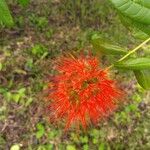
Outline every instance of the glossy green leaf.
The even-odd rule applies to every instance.
[[[124,15],[127,16],[136,21],[144,24],[150,24],[150,9],[146,7],[144,7],[141,5],[130,0],[110,0],[117,10]]]
[[[122,15],[120,15],[120,18],[122,22],[125,26],[126,27],[130,29],[130,27],[135,28],[136,28],[149,35],[150,35],[150,25],[148,25],[142,24],[129,18]]]
[[[135,2],[142,5],[143,6],[148,7],[146,8],[150,8],[150,0],[134,0],[134,2]]]
[[[103,53],[101,54],[112,55],[123,55],[127,53],[124,49],[118,46],[114,45],[113,45],[98,37],[96,37],[94,38],[91,39],[92,46],[93,44],[94,51],[96,54],[100,54]]]
[[[140,39],[144,40],[149,38],[150,34],[150,25],[141,24],[135,21],[133,21],[133,20],[122,15],[120,15],[120,18],[124,26],[128,28],[132,33],[133,36],[139,39]]]
[[[143,40],[143,41],[149,38],[149,35],[141,31],[142,30],[133,29],[132,32],[132,34],[135,38]]]
[[[121,69],[136,70],[145,69],[149,69],[150,67],[150,58],[131,58],[133,59],[129,59],[125,61],[115,63],[114,66]]]
[[[0,0],[0,23],[2,23],[6,26],[8,27],[12,27],[14,24],[13,19],[9,10],[9,9],[5,0]]]
[[[150,70],[136,70],[138,71],[134,71],[134,73],[138,82],[141,86],[142,87],[147,90],[149,90],[150,88]]]

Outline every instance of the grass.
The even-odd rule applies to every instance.
[[[116,150],[133,149],[145,150],[150,148],[150,137],[149,122],[150,112],[149,93],[144,92],[137,84],[135,80],[133,82],[132,73],[126,78],[123,73],[115,74],[115,78],[122,82],[121,85],[123,90],[127,92],[128,100],[125,105],[121,106],[117,112],[109,118],[100,123],[96,126],[91,125],[86,132],[81,131],[77,132],[72,129],[66,133],[63,132],[63,125],[57,125],[49,123],[46,116],[43,98],[43,89],[45,89],[49,75],[54,74],[53,65],[56,58],[67,52],[78,53],[81,48],[89,49],[91,46],[88,40],[88,36],[92,33],[100,34],[112,41],[120,44],[125,47],[133,47],[135,40],[126,29],[122,26],[113,9],[107,1],[101,0],[102,1],[96,0],[92,1],[88,0],[83,1],[79,0],[75,0],[69,1],[65,0],[61,1],[37,0],[38,1],[33,1],[26,7],[22,7],[13,1],[9,1],[9,5],[12,11],[16,25],[13,29],[8,29],[0,28],[0,114],[0,149],[5,150],[9,149],[14,150],[22,149],[25,150],[77,150],[81,149],[86,150]]]

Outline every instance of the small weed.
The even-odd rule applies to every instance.
[[[18,16],[15,20],[17,25],[19,28],[23,28],[25,24],[24,17],[22,16]]]
[[[43,58],[47,56],[48,54],[48,49],[46,47],[41,44],[37,44],[33,46],[31,50],[32,54],[38,57],[39,58]]]
[[[51,38],[54,33],[54,30],[51,28],[49,28],[45,33],[46,36],[49,40]]]
[[[41,17],[35,15],[35,14],[31,14],[33,15],[30,15],[29,19],[32,26],[34,26],[40,31],[44,31],[47,26],[48,28],[48,19],[45,17]]]
[[[66,150],[76,150],[76,147],[73,145],[67,145]]]
[[[30,1],[31,0],[17,0],[19,4],[23,7],[27,7],[29,5]]]
[[[39,139],[44,136],[45,132],[45,128],[43,124],[39,123],[36,125],[37,130],[36,133],[36,138]]]

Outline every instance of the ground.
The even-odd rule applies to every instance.
[[[115,113],[106,120],[102,120],[97,126],[90,125],[86,131],[76,131],[73,127],[67,132],[63,131],[64,123],[58,125],[50,123],[47,119],[47,114],[45,110],[44,92],[50,75],[54,74],[53,66],[55,61],[58,57],[67,53],[78,53],[82,49],[92,49],[91,45],[88,40],[91,34],[97,33],[102,35],[109,40],[126,48],[131,48],[137,45],[139,41],[135,40],[130,33],[121,23],[114,10],[107,0],[87,0],[83,1],[79,0],[73,1],[61,0],[41,0],[33,1],[26,7],[22,7],[14,1],[10,0],[8,4],[12,12],[16,25],[13,29],[4,28],[0,28],[0,114],[0,149],[5,150],[9,149],[16,150],[20,147],[21,150],[96,150],[146,150],[150,149],[150,131],[149,127],[150,121],[150,93],[144,91],[137,83],[132,72],[126,73],[126,72],[114,70],[113,73],[115,78],[121,83],[121,87],[127,95],[124,102]]]

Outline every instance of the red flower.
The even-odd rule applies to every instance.
[[[65,118],[66,122],[66,129],[68,129],[71,124],[75,123],[79,125],[80,123],[85,129],[87,125],[90,121],[96,123],[100,119],[107,116],[115,109],[117,104],[118,98],[122,95],[120,91],[115,85],[114,81],[110,80],[108,76],[108,72],[99,68],[99,62],[97,58],[90,56],[91,57],[68,58],[62,58],[59,64],[56,68],[59,73],[54,78],[54,83],[53,87],[49,87],[50,92],[47,100],[51,100],[51,103],[49,107],[50,111],[50,118],[56,121],[60,119]]]

